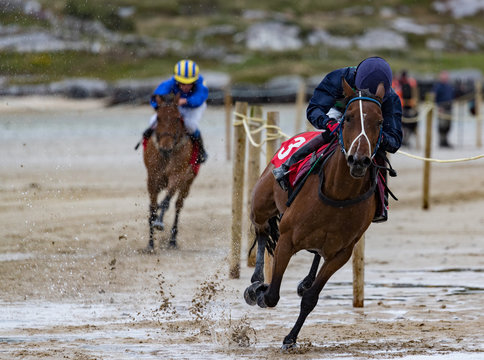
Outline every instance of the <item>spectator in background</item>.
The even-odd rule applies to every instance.
[[[449,80],[449,73],[446,71],[442,71],[439,76],[439,80],[434,86],[433,91],[435,95],[435,99],[438,109],[438,113],[439,147],[452,148],[452,145],[448,141],[448,136],[451,126],[452,103],[454,98],[454,89]]]
[[[402,70],[400,77],[396,78],[392,86],[399,96],[402,104],[402,130],[403,132],[402,145],[409,146],[411,136],[416,134],[416,130],[418,122],[418,111],[417,107],[418,103],[418,92],[417,81],[408,75],[406,70]]]

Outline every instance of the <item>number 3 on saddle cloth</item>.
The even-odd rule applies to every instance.
[[[281,146],[270,162],[277,168],[284,164],[289,165],[289,172],[288,177],[289,183],[293,188],[299,180],[307,173],[311,166],[311,159],[313,152],[321,153],[328,145],[324,139],[321,131],[314,131],[299,134],[283,142]],[[297,158],[289,160],[293,155]]]
[[[322,160],[332,155],[337,146],[337,142],[328,143],[319,131],[316,131],[299,134],[282,143],[281,147],[272,158],[271,162],[276,168],[284,164],[289,165],[289,173],[288,175],[289,185],[294,189],[298,183],[307,173],[314,163],[312,160],[314,152],[317,158],[325,151],[328,146],[332,145],[325,153]],[[388,210],[388,201],[386,193],[388,190],[386,183],[386,171],[378,171],[376,176],[378,178],[376,186],[375,193],[378,199],[375,219],[379,217]],[[374,161],[377,168],[384,168],[386,159],[376,155]],[[288,160],[295,155],[294,159]],[[379,222],[379,220],[374,220],[374,222]],[[397,198],[392,194],[395,199]]]

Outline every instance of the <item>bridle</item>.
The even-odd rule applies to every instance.
[[[371,97],[361,95],[361,91],[359,91],[359,95],[349,100],[346,105],[345,110],[340,120],[337,128],[332,131],[334,132],[339,131],[338,138],[341,150],[345,156],[347,158],[353,147],[358,139],[362,137],[367,140],[369,148],[369,158],[373,159],[380,145],[381,140],[382,136],[382,123],[379,130],[378,140],[372,153],[371,150],[371,144],[369,139],[365,131],[364,123],[364,119],[362,107],[362,101],[370,101],[376,104],[381,108],[381,102]],[[361,126],[361,131],[359,135],[353,140],[348,151],[347,152],[344,145],[343,136],[343,125],[345,118],[346,113],[350,105],[355,101],[359,101],[359,105]]]
[[[156,140],[155,145],[159,152],[164,154],[168,154],[172,152],[177,146],[182,138],[184,134],[184,131],[183,120],[181,116],[177,116],[176,121],[182,123],[182,127],[181,125],[182,130],[179,128],[176,129],[175,133],[168,132],[164,132],[160,133],[155,132]],[[172,139],[175,146],[171,149],[167,150],[160,148],[159,143],[163,137],[168,137]],[[171,104],[164,104],[160,106],[167,107],[171,106]],[[157,122],[164,121],[158,117],[157,118]]]

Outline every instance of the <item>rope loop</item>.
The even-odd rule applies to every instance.
[[[233,126],[243,126],[249,141],[254,147],[261,147],[265,142],[282,138],[291,138],[287,134],[283,133],[280,127],[273,125],[267,125],[265,119],[247,116],[247,115],[236,112],[233,112],[235,116],[241,120],[234,120]],[[262,130],[266,129],[266,139],[259,143],[255,142],[252,135],[264,131]],[[251,130],[249,126],[259,126]]]

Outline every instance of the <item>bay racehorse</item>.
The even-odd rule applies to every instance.
[[[172,198],[177,194],[175,217],[171,232],[169,247],[177,248],[177,239],[179,215],[194,179],[198,170],[193,168],[193,144],[187,133],[177,106],[179,96],[169,95],[165,96],[155,96],[158,105],[157,114],[157,126],[150,139],[145,142],[144,163],[147,170],[147,187],[150,199],[149,214],[149,242],[146,250],[150,252],[154,251],[154,229],[164,230],[164,225],[163,219]],[[158,196],[162,190],[166,190],[166,195],[159,205]]]
[[[376,168],[373,161],[381,139],[383,119],[381,109],[381,102],[385,93],[383,84],[379,84],[375,96],[367,92],[355,91],[342,79],[346,108],[339,126],[338,150],[324,162],[319,171],[319,176],[308,176],[306,182],[289,207],[287,206],[288,194],[279,187],[272,174],[273,165],[269,163],[254,188],[252,195],[251,220],[255,229],[257,248],[256,267],[251,280],[252,284],[246,289],[244,295],[246,302],[250,305],[258,304],[261,308],[277,306],[282,278],[291,257],[300,250],[308,250],[316,254],[309,274],[298,287],[298,292],[302,297],[299,316],[293,328],[283,341],[283,350],[296,346],[296,340],[306,318],[316,305],[321,291],[330,277],[350,259],[354,246],[369,226],[375,213],[377,202],[374,191],[376,184]],[[263,270],[265,247],[274,254],[271,283],[265,285]],[[319,271],[317,271],[320,258],[325,259]]]

